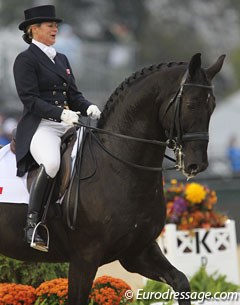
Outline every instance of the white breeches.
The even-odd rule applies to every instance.
[[[55,122],[43,119],[42,119],[31,141],[30,146],[30,151],[34,159],[39,165],[42,164],[44,165],[46,172],[51,178],[55,177],[60,167],[61,156],[60,155],[61,138],[71,126],[66,124],[63,122]]]

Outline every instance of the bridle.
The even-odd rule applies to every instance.
[[[175,146],[179,146],[183,143],[181,142],[194,141],[209,141],[209,133],[204,131],[196,132],[183,133],[182,130],[180,120],[180,113],[181,103],[183,92],[184,87],[195,87],[207,89],[211,89],[214,87],[211,85],[206,85],[191,83],[186,83],[186,81],[188,74],[188,70],[184,75],[181,82],[180,87],[177,92],[167,105],[166,108],[161,117],[162,121],[173,104],[174,106],[174,113],[172,122],[169,134],[166,130],[165,132],[170,142],[170,145]],[[174,131],[176,131],[176,135],[174,138]]]
[[[182,99],[183,91],[184,87],[194,87],[206,89],[213,89],[213,85],[206,85],[194,83],[186,82],[188,75],[188,69],[183,76],[181,82],[180,87],[174,96],[169,102],[166,107],[161,117],[161,121],[162,121],[171,107],[174,106],[174,110],[173,119],[171,124],[170,131],[164,130],[169,142],[168,147],[174,151],[176,158],[176,170],[184,172],[184,165],[183,154],[182,143],[190,141],[209,141],[209,132],[203,131],[184,133],[182,132],[180,116],[181,103]],[[192,175],[187,175],[189,179]],[[175,136],[173,135],[175,131]]]
[[[175,169],[179,171],[183,169],[183,160],[182,143],[189,141],[209,141],[209,133],[204,131],[188,133],[183,134],[182,132],[180,120],[180,111],[181,103],[183,92],[184,87],[197,87],[207,89],[211,89],[214,87],[211,85],[206,85],[191,83],[186,83],[187,78],[188,74],[188,69],[184,75],[181,81],[180,87],[172,99],[169,101],[163,114],[160,119],[163,119],[171,107],[174,106],[174,113],[172,122],[170,132],[165,131],[168,139],[164,142],[162,141],[139,138],[131,136],[121,134],[109,131],[99,128],[90,126],[89,124],[84,124],[83,122],[79,122],[79,126],[86,128],[92,137],[94,137],[99,146],[108,154],[115,159],[125,164],[135,168],[146,170],[157,171],[170,170]],[[177,164],[173,167],[164,168],[160,167],[152,167],[140,165],[130,162],[118,157],[109,151],[103,144],[93,131],[98,133],[105,134],[116,137],[132,141],[167,147],[173,150],[175,154],[177,159]],[[175,160],[165,155],[169,160],[176,162]],[[174,132],[176,129],[176,136],[174,136]]]

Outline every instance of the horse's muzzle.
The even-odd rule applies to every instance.
[[[205,170],[208,166],[208,162],[199,162],[201,163],[195,162],[197,163],[188,163],[185,167],[184,169],[186,173],[192,176],[196,176],[199,173]]]

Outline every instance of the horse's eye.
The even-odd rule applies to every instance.
[[[199,108],[200,104],[199,106],[199,101],[195,100],[192,100],[187,103],[187,108],[190,110],[194,110],[198,108]]]

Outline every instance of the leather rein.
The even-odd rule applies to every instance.
[[[179,171],[183,168],[181,164],[177,164],[173,167],[161,168],[163,167],[155,167],[145,166],[133,163],[123,159],[110,152],[103,144],[99,139],[94,132],[108,135],[132,141],[149,144],[168,147],[169,149],[173,150],[178,160],[182,160],[182,147],[181,143],[188,141],[209,141],[209,133],[204,131],[183,134],[181,130],[180,117],[180,109],[183,92],[183,87],[196,87],[206,89],[211,89],[214,87],[211,85],[206,85],[191,83],[186,83],[188,72],[187,70],[183,77],[181,82],[180,87],[174,96],[169,102],[161,118],[163,119],[170,108],[174,105],[174,114],[169,134],[165,131],[168,138],[165,142],[156,140],[140,138],[121,134],[95,127],[92,127],[88,124],[84,124],[83,122],[79,122],[79,126],[85,128],[96,141],[101,148],[108,154],[113,158],[127,165],[138,169],[154,171],[158,171],[171,170],[175,169]],[[177,161],[166,155],[164,156],[175,163]],[[174,138],[174,133],[175,129],[177,134]]]

